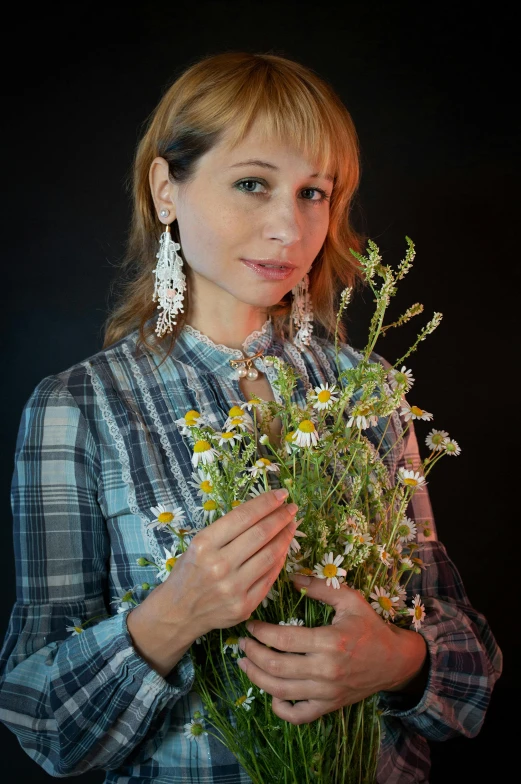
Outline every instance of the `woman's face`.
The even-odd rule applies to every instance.
[[[165,207],[171,211],[166,222],[178,219],[182,252],[189,266],[189,283],[201,306],[201,298],[209,305],[217,299],[233,306],[234,300],[258,308],[274,305],[304,277],[323,245],[329,226],[329,199],[334,184],[324,171],[315,177],[317,170],[312,161],[305,159],[298,150],[274,141],[262,141],[254,124],[249,135],[232,150],[227,145],[226,138],[199,159],[195,175],[189,183],[179,186],[167,179],[168,169],[165,159],[156,158],[150,169],[151,188],[158,213]],[[267,267],[267,263],[291,265],[281,270]],[[253,160],[265,163],[245,163]]]

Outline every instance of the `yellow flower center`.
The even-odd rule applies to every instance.
[[[365,403],[361,403],[356,406],[356,412],[352,412],[357,416],[365,416],[369,414],[371,410],[371,404]]]
[[[85,630],[83,628],[78,626],[74,626],[74,631],[76,631],[77,633],[81,633]]]
[[[287,433],[285,437],[285,441],[292,443],[293,439],[294,434],[295,436],[295,431],[291,431]]]
[[[174,518],[174,514],[171,512],[166,511],[168,512],[162,512],[158,515],[157,519],[159,523],[166,524],[171,522]]]
[[[386,596],[380,596],[378,600],[378,602],[382,608],[383,610],[388,611],[392,608],[392,603],[390,598]]]
[[[301,567],[297,572],[298,574],[307,575],[312,575],[314,571],[309,568],[305,567]]]
[[[299,425],[298,429],[302,432],[307,433],[311,433],[315,431],[315,427],[313,422],[310,420],[303,420]]]
[[[176,534],[182,538],[185,535],[190,532],[191,529],[178,528],[176,531]]]
[[[456,447],[450,442],[448,442],[445,446],[446,451],[449,452],[454,452],[456,451]]]
[[[241,416],[235,416],[233,419],[232,417],[231,424],[234,426],[241,424],[243,421],[243,417]]]
[[[389,557],[389,553],[385,552],[387,551],[382,551],[381,554],[381,560],[383,561],[388,559]]]
[[[336,565],[334,564],[328,564],[323,568],[323,572],[326,578],[331,578],[335,576],[336,576],[338,569]]]
[[[257,405],[261,403],[261,400],[257,397],[252,397],[248,402],[248,404],[253,405]]]
[[[234,636],[231,636],[226,639],[225,644],[227,646],[237,645],[238,643],[238,637]]]
[[[229,432],[223,432],[222,434],[222,438],[225,439],[232,439],[234,438],[236,434],[233,432],[227,431]]]
[[[215,500],[211,499],[210,499],[203,503],[203,509],[206,511],[212,511],[216,509],[217,508],[217,504]]]
[[[242,696],[238,698],[235,702],[235,705],[238,706],[242,705],[245,701],[246,701],[247,697],[246,695],[242,695]]]
[[[124,602],[129,602],[132,598],[132,593],[133,592],[129,591],[122,596],[121,601]]]
[[[231,507],[234,508],[241,504],[242,502],[239,500],[233,500],[231,503]]]
[[[201,453],[207,451],[211,449],[211,446],[209,442],[205,440],[197,440],[194,446],[194,453]]]
[[[395,380],[398,384],[404,384],[408,383],[408,381],[407,377],[404,373],[400,372],[395,372],[394,376]]]
[[[411,406],[411,412],[416,416],[421,416],[424,414],[424,410],[416,406]]]
[[[257,463],[261,463],[267,466],[271,465],[271,461],[269,459],[265,458],[260,458],[257,462]]]
[[[330,400],[331,396],[331,394],[329,390],[323,390],[318,393],[317,397],[319,402],[324,403]]]
[[[242,417],[243,415],[243,410],[238,406],[233,406],[229,411],[229,417],[235,417],[239,416]]]
[[[414,616],[416,620],[421,620],[422,616],[422,609],[420,605],[418,605],[415,607]]]
[[[200,483],[200,488],[203,492],[207,493],[211,493],[213,489],[213,486],[209,480],[205,480]]]
[[[410,534],[410,530],[408,526],[406,525],[400,525],[397,532],[400,537],[407,536]]]
[[[168,559],[167,558],[165,565],[166,570],[170,573],[175,564],[177,560],[177,557],[172,557]]]
[[[197,722],[193,724],[192,723],[190,730],[192,735],[197,736],[202,734],[204,730],[202,724],[201,724]]]
[[[403,481],[405,485],[412,486],[414,486],[413,487],[418,485],[418,480],[412,477],[405,477]]]
[[[436,433],[431,436],[431,441],[436,445],[440,445],[443,441],[444,436],[440,433]]]
[[[195,420],[196,420],[200,417],[200,413],[194,410],[191,410],[186,413],[184,418],[187,425],[191,423],[193,424]]]

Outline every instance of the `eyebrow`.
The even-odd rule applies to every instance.
[[[253,165],[277,171],[281,170],[277,166],[271,163],[264,161],[256,159],[250,159],[245,161],[239,162],[229,167],[230,168],[235,168],[248,165],[251,166]],[[334,182],[334,177],[328,174],[322,175],[319,172],[309,175],[309,177],[314,178],[322,176],[329,181]]]

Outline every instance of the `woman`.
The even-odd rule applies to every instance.
[[[248,501],[193,535],[188,551],[176,563],[171,534],[161,524],[166,513],[191,528],[201,513],[189,446],[183,438],[186,411],[200,412],[218,428],[234,406],[242,407],[255,396],[273,401],[273,370],[262,359],[271,352],[292,364],[300,375],[294,399],[302,404],[308,387],[337,379],[330,341],[311,337],[310,295],[315,322],[331,335],[336,294],[360,276],[350,248],[361,249],[360,239],[349,224],[349,207],[359,179],[357,138],[350,116],[329,85],[298,63],[274,55],[233,52],[204,58],[184,72],[163,96],[138,147],[134,170],[134,212],[126,264],[132,273],[119,305],[108,321],[104,350],[39,383],[24,409],[17,446],[13,493],[19,594],[3,649],[0,716],[28,753],[51,775],[64,776],[104,768],[107,782],[241,782],[250,780],[228,751],[208,735],[191,744],[190,723],[202,706],[193,686],[190,646],[212,629],[230,627],[249,618],[278,576],[296,527],[296,506],[286,503],[284,491],[270,491]],[[336,625],[319,629],[277,627],[256,621],[244,646],[243,668],[253,683],[273,695],[273,711],[288,722],[303,723],[379,691],[386,710],[386,730],[378,770],[378,782],[426,782],[429,768],[428,741],[478,733],[493,685],[501,670],[501,655],[485,619],[470,606],[458,574],[436,535],[426,489],[415,495],[408,511],[417,524],[430,520],[430,535],[416,534],[427,568],[420,577],[427,614],[421,634],[386,624],[354,590],[335,591],[312,579],[307,594],[335,606]],[[417,465],[420,459],[413,429],[393,465]],[[343,367],[356,365],[357,355],[344,342],[341,352]],[[280,421],[271,425],[272,443],[280,437]],[[151,561],[160,566],[163,580],[151,591],[157,573]],[[268,654],[267,644],[287,653]],[[251,364],[244,357],[260,354]]]

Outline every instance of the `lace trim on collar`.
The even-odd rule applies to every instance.
[[[221,352],[237,358],[242,358],[244,352],[239,349],[233,349],[222,344],[217,344],[208,337],[195,328],[190,325],[185,325],[183,329],[189,334],[207,346]],[[272,319],[268,319],[260,330],[255,331],[248,335],[243,343],[244,350],[255,340],[263,336],[266,332]]]

